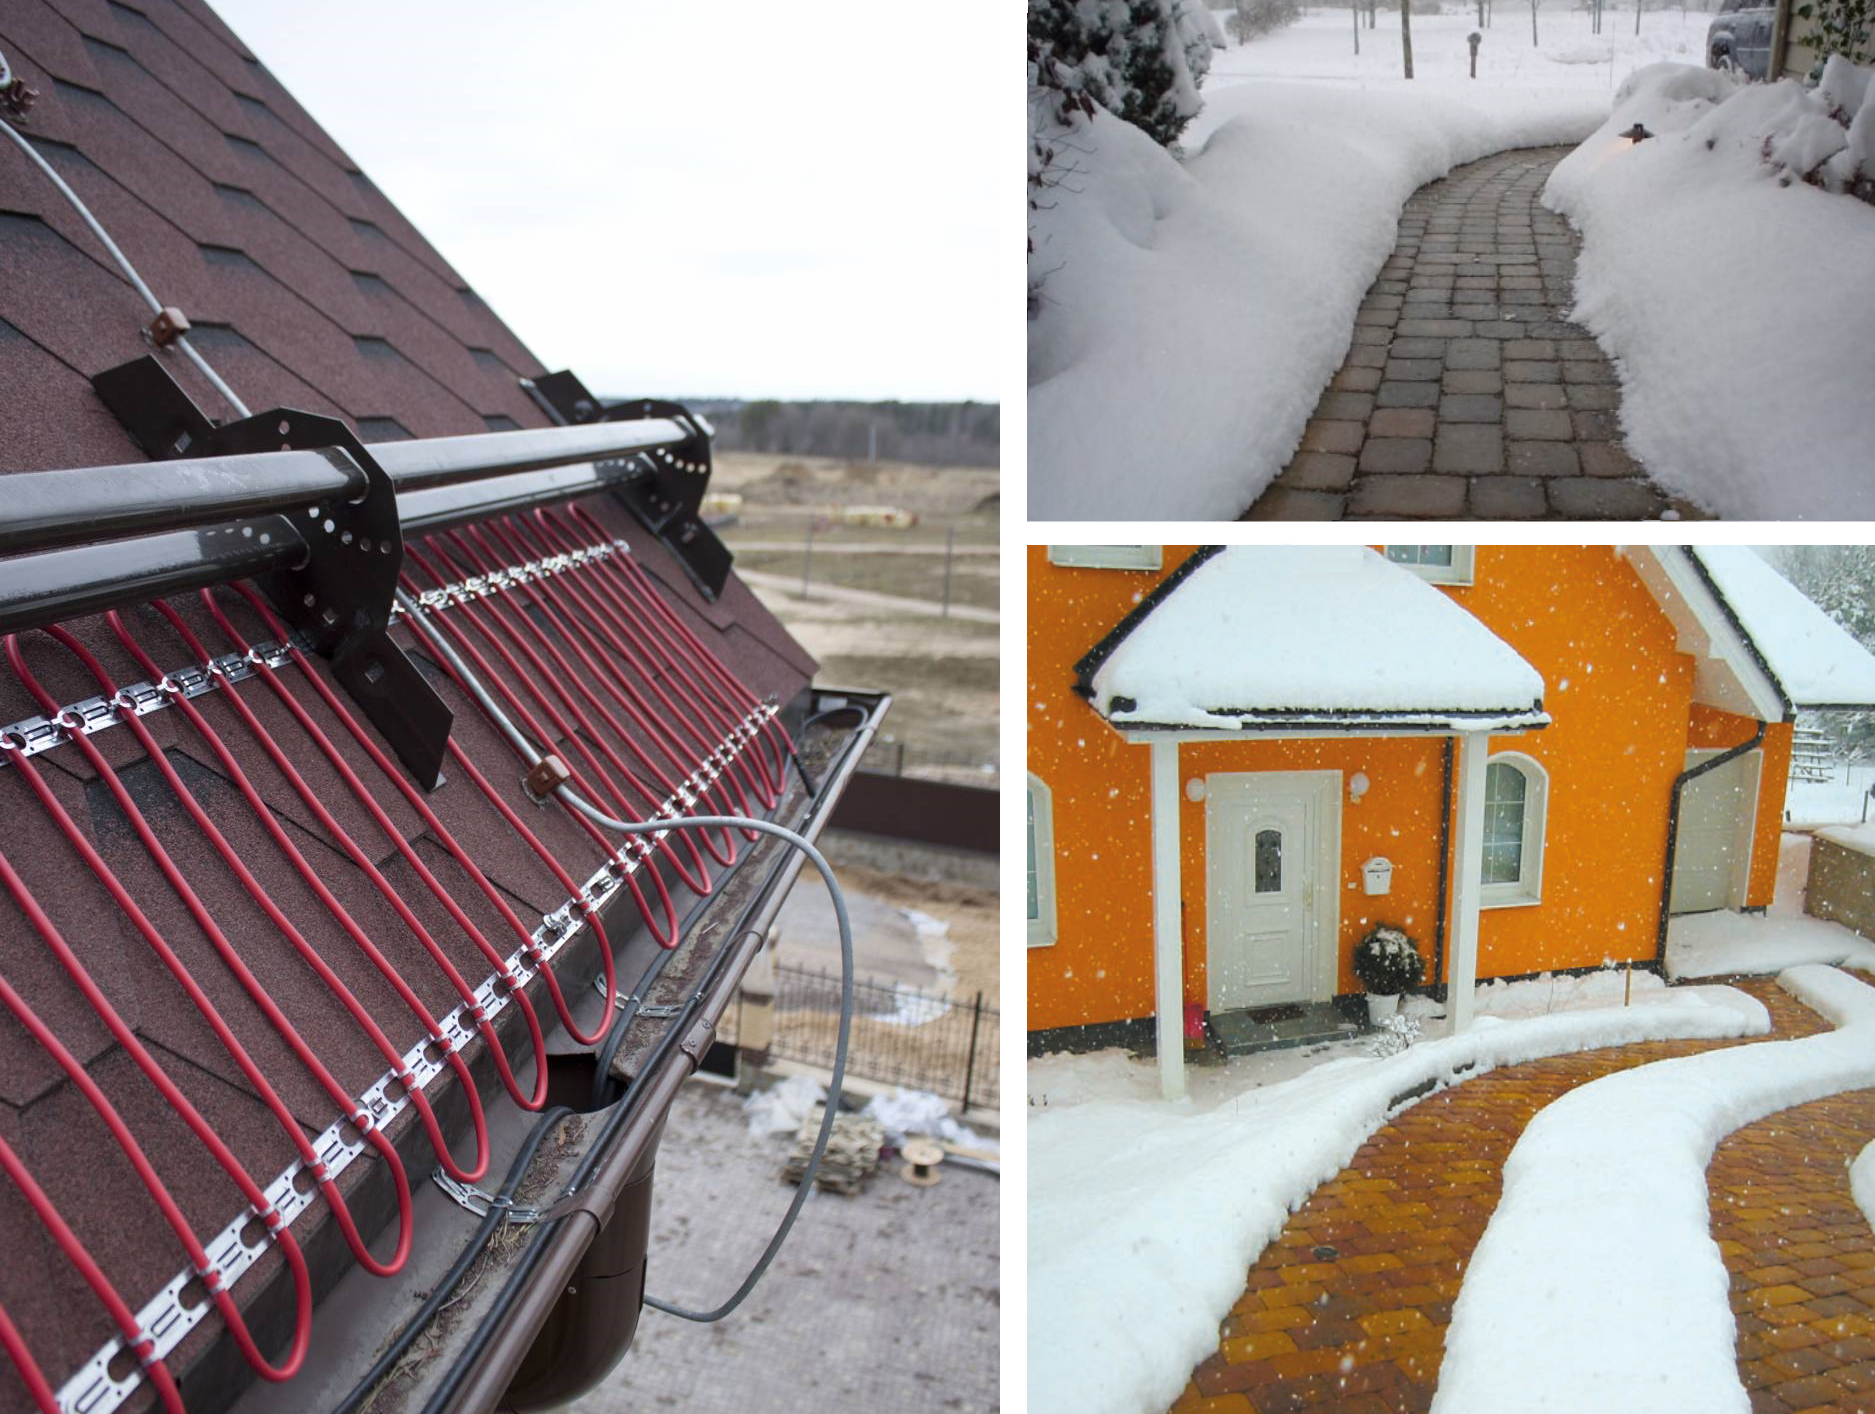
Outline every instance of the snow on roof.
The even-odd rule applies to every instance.
[[[1690,548],[1790,703],[1796,707],[1875,706],[1875,657],[1756,553],[1744,546],[1704,545]]]
[[[1432,730],[1506,730],[1545,725],[1542,677],[1510,647],[1439,590],[1373,551],[1362,547],[1241,546],[1218,549],[1182,578],[1174,578],[1104,645],[1082,662],[1094,704],[1116,727],[1248,729],[1356,723]]]

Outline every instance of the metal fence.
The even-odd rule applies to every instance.
[[[997,1108],[1000,1098],[999,1052],[1000,1012],[977,992],[971,997],[941,996],[902,985],[862,980],[855,983],[855,1007],[847,1069],[853,1076],[932,1092],[971,1107]],[[837,1035],[840,991],[839,975],[777,964],[771,1056],[820,1067],[831,1067]]]

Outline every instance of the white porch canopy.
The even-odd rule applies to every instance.
[[[1448,1005],[1455,1032],[1470,1026],[1476,977],[1485,773],[1489,735],[1547,726],[1541,675],[1471,614],[1413,572],[1362,547],[1204,547],[1168,579],[1076,666],[1082,693],[1128,741],[1150,744],[1157,1044],[1164,1095],[1172,1099],[1184,1094],[1178,743],[1232,738],[1420,734],[1456,736],[1458,795],[1449,917],[1452,924]]]

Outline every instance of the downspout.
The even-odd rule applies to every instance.
[[[1684,786],[1692,780],[1744,755],[1762,744],[1766,731],[1766,722],[1759,720],[1753,736],[1743,743],[1681,772],[1673,782],[1667,826],[1666,846],[1657,925],[1657,941],[1654,967],[1663,977],[1665,972],[1670,900],[1677,849],[1677,835]]]
[[[1451,838],[1454,740],[1450,735],[1443,738],[1441,816],[1438,856],[1438,874],[1435,931],[1435,957],[1431,974],[1435,999],[1443,1002],[1446,998],[1447,987],[1444,975]]]

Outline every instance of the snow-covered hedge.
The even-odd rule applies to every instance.
[[[1028,24],[1031,83],[1080,94],[1116,116],[1140,128],[1162,145],[1171,146],[1203,104],[1198,91],[1210,64],[1217,24],[1196,0],[1037,0],[1030,5]]]
[[[1868,179],[1875,111],[1870,105],[1871,72],[1836,61],[1814,91],[1792,80],[1746,85],[1715,71],[1667,63],[1637,71],[1619,89],[1610,119],[1553,172],[1543,199],[1583,233],[1574,314],[1618,361],[1623,387],[1623,423],[1629,445],[1661,485],[1730,518],[1863,518],[1874,514],[1875,348],[1875,207],[1832,193]],[[1638,121],[1656,137],[1636,145],[1621,135]]]

